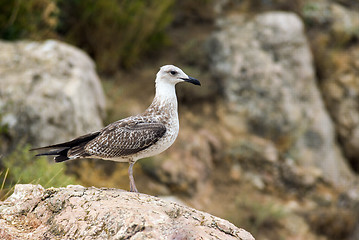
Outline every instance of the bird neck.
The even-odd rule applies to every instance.
[[[159,118],[158,120],[161,121],[163,120],[164,123],[168,124],[171,122],[167,119],[171,118],[173,121],[178,122],[178,111],[177,113],[178,106],[176,94],[175,90],[175,86],[173,84],[165,83],[157,83],[156,81],[156,92],[155,97],[152,103],[146,110],[143,115],[148,115],[155,116]]]
[[[176,94],[175,85],[172,84],[167,82],[160,82],[156,81],[156,88],[155,99],[160,102],[176,102],[177,104],[177,99]]]

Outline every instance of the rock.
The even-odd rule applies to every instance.
[[[356,43],[359,38],[359,21],[358,2],[353,2],[345,0],[336,1],[340,4],[325,0],[317,2],[313,2],[303,9],[303,14],[304,20],[308,22],[311,39],[312,47],[315,56],[321,90],[323,96],[328,110],[334,122],[337,135],[345,156],[349,161],[355,172],[359,172],[359,159],[358,155],[359,151],[359,113],[358,109],[359,85],[358,79],[359,65],[358,59],[359,55],[359,49]]]
[[[358,239],[354,236],[355,230],[358,224],[358,220],[357,209],[344,209],[341,207],[336,207],[326,206],[324,207],[319,207],[308,213],[307,219],[311,227],[317,232],[323,235],[329,236],[333,239]]]
[[[213,34],[207,45],[208,50],[211,60],[211,69],[218,79],[222,81],[223,91],[232,111],[237,116],[236,124],[244,122],[248,135],[255,135],[272,141],[275,145],[280,156],[289,156],[298,164],[304,167],[318,167],[322,172],[324,178],[338,186],[348,186],[354,178],[335,140],[334,127],[325,107],[316,83],[311,52],[304,34],[303,22],[294,14],[281,12],[268,12],[251,18],[241,15],[235,15],[222,19],[218,23],[219,30]]]
[[[227,221],[179,204],[143,194],[132,193],[117,189],[109,189],[87,188],[80,186],[69,186],[65,188],[51,188],[46,190],[39,185],[16,185],[14,194],[0,204],[0,238],[5,239],[136,239],[235,239],[250,240],[254,239],[250,233],[233,225]]]
[[[314,28],[313,42],[318,64],[321,68],[318,70],[321,77],[320,85],[325,102],[330,114],[334,121],[337,134],[345,156],[348,158],[353,169],[357,172],[359,171],[359,160],[358,156],[359,138],[359,121],[358,100],[359,92],[358,77],[359,61],[358,63],[359,49],[355,43],[359,36],[359,14],[356,3],[348,1],[340,1],[341,4],[333,3],[325,0],[319,3],[314,3],[310,11],[304,11],[304,16],[305,20],[311,22]],[[321,32],[326,31],[329,37],[325,37],[323,33],[318,32],[323,23],[327,25]],[[318,22],[318,17],[323,20]]]
[[[336,52],[331,54],[332,65],[337,67],[329,68],[325,78],[321,83],[321,85],[324,98],[326,101],[327,107],[334,121],[337,132],[346,157],[351,161],[353,167],[358,173],[359,169],[359,101],[358,103],[359,95],[359,47],[355,47],[347,50],[348,51]]]
[[[14,42],[8,42],[0,41],[0,128],[5,129],[11,145],[15,145],[21,140],[29,142],[34,146],[40,146],[68,140],[76,136],[101,128],[104,115],[105,99],[103,91],[92,60],[82,51],[67,44],[52,40],[41,42],[22,41]]]
[[[352,9],[355,4],[349,4],[352,8],[345,7],[341,4],[333,3],[330,1],[324,0],[319,1],[315,1],[309,2],[303,7],[302,14],[304,19],[308,24],[309,26],[324,29],[328,29],[330,34],[334,39],[337,45],[341,45],[349,43],[354,39],[359,37],[359,12]]]

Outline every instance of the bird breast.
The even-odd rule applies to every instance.
[[[177,137],[179,132],[179,122],[177,108],[177,101],[169,101],[167,102],[158,103],[146,110],[146,114],[147,116],[151,115],[150,118],[155,120],[165,125],[166,131],[164,135],[155,144],[133,156],[134,161],[135,160],[146,157],[150,157],[159,154],[167,149],[173,144]]]

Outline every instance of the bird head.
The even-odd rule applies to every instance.
[[[191,83],[195,85],[201,85],[199,81],[196,79],[191,77],[186,74],[179,68],[173,65],[164,65],[166,66],[162,66],[157,74],[156,79],[156,83],[163,82],[165,82],[170,83],[174,85],[181,82],[187,82]]]

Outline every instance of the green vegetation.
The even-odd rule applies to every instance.
[[[243,207],[245,208],[252,214],[249,219],[250,223],[250,228],[254,231],[258,232],[260,229],[265,228],[271,228],[279,225],[280,220],[284,218],[286,214],[285,210],[284,209],[273,203],[264,203],[249,201],[245,201],[247,202],[240,202],[239,204]]]
[[[126,67],[132,66],[138,59],[142,53],[157,47],[163,44],[165,40],[164,29],[168,26],[172,19],[170,9],[173,4],[174,0],[156,0],[152,1],[132,0],[85,1],[81,0],[72,1],[64,0],[59,0],[60,15],[59,16],[60,24],[58,30],[62,34],[71,42],[87,50],[95,59],[100,69],[110,71],[115,69],[120,65]]]
[[[1,161],[3,169],[0,173],[1,184],[1,198],[7,197],[12,191],[15,184],[25,184],[29,183],[34,184],[39,184],[46,188],[51,187],[61,187],[76,183],[75,178],[65,174],[65,164],[60,164],[50,163],[46,157],[35,157],[34,153],[29,152],[30,146],[28,145],[20,145],[10,154],[2,158]]]
[[[7,134],[8,132],[8,125],[5,123],[3,123],[3,117],[2,112],[0,107],[0,136],[3,134]]]
[[[56,12],[57,10],[55,0],[0,0],[0,38],[7,40],[14,40],[22,38],[26,38],[39,39],[51,36],[50,32],[54,31],[57,23],[56,16]]]
[[[257,199],[252,195],[250,199],[242,196],[238,196],[235,201],[235,210],[228,214],[225,218],[239,226],[243,227],[254,235],[254,236],[259,235],[266,233],[270,235],[276,236],[275,233],[280,229],[281,223],[289,214],[282,206],[276,203],[272,200]]]
[[[151,1],[135,0],[108,0],[104,1],[90,0],[0,0],[0,39],[13,40],[24,38],[37,39],[56,38],[65,40],[86,50],[95,60],[101,72],[113,72],[119,67],[129,68],[138,61],[141,56],[158,48],[166,43],[167,39],[164,30],[173,20],[172,7],[175,0],[155,0]]]

